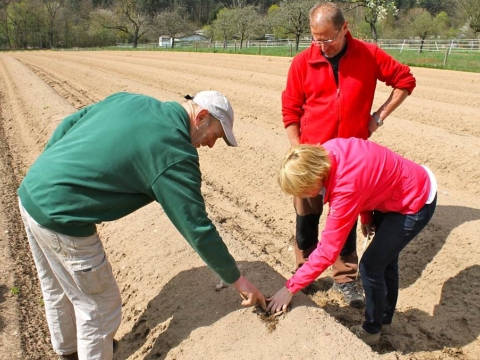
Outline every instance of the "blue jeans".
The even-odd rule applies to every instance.
[[[359,265],[361,278],[366,297],[365,320],[362,327],[369,333],[379,333],[383,324],[391,324],[396,306],[398,296],[399,282],[398,261],[400,252],[428,223],[432,217],[436,207],[436,196],[432,203],[424,205],[420,211],[414,214],[402,214],[393,212],[389,213],[374,212],[374,223],[377,229],[374,238],[362,257]]]

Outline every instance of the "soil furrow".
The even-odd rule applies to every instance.
[[[183,94],[206,89],[215,89],[230,95],[235,111],[235,131],[240,147],[231,149],[219,142],[214,149],[199,149],[207,210],[245,271],[269,294],[290,275],[293,265],[294,210],[289,197],[280,192],[275,180],[278,164],[288,146],[281,120],[281,94],[290,59],[152,52],[27,52],[0,57],[6,67],[0,74],[7,82],[0,92],[10,94],[1,101],[8,112],[3,114],[12,157],[8,166],[15,176],[7,181],[16,187],[23,171],[41,150],[56,119],[117,91],[139,92],[165,100],[181,100]],[[480,115],[475,97],[480,91],[480,76],[428,69],[411,69],[417,77],[417,89],[387,120],[385,125],[371,139],[431,168],[439,181],[438,206],[432,222],[402,253],[400,264],[400,291],[398,309],[392,334],[382,334],[381,344],[374,348],[384,360],[477,359],[480,355],[478,289],[480,249],[476,246],[480,221],[479,185],[480,169]],[[245,311],[235,315],[237,297],[211,296],[211,277],[202,276],[202,263],[171,225],[159,207],[153,204],[126,218],[100,226],[100,231],[122,292],[124,316],[117,336],[127,344],[119,349],[119,359],[138,359],[159,356],[165,359],[181,358],[202,346],[201,358],[230,358],[224,344],[249,352],[250,357],[270,358],[286,356],[291,348],[305,353],[292,358],[322,358],[315,349],[335,348],[337,336],[350,344],[333,358],[351,358],[351,351],[356,345],[346,327],[362,322],[363,310],[348,308],[330,289],[332,280],[327,270],[309,291],[309,297],[296,296],[293,319],[287,315],[271,335],[259,334],[257,325]],[[324,326],[311,322],[311,311],[317,311],[338,321]],[[375,104],[385,100],[391,90],[379,85]],[[235,324],[235,331],[225,331],[225,324]],[[17,238],[23,239],[19,220]],[[9,207],[16,207],[14,193]],[[305,340],[314,338],[315,346]],[[207,340],[215,338],[219,346]],[[363,246],[360,235],[357,246]]]
[[[13,264],[12,268],[15,288],[18,289],[17,305],[20,310],[18,314],[18,321],[20,328],[20,338],[24,359],[40,360],[52,358],[53,354],[50,349],[48,329],[46,325],[41,293],[33,259],[30,250],[18,207],[16,191],[21,180],[24,170],[18,167],[14,158],[15,151],[10,148],[8,135],[5,130],[5,123],[2,112],[0,111],[0,156],[0,167],[4,170],[2,175],[2,211],[7,218],[8,240],[9,251]],[[6,100],[0,93],[0,102]]]
[[[82,109],[82,108],[95,102],[96,100],[90,97],[82,91],[77,89],[69,84],[67,80],[63,80],[56,77],[53,73],[49,72],[31,64],[24,63],[24,65],[31,69],[31,70],[49,86],[54,90],[62,97],[77,109]]]

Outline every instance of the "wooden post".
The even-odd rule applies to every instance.
[[[450,46],[447,47],[445,54],[443,64],[444,69],[447,63],[447,59],[449,54],[450,53],[453,42],[453,39],[452,42],[451,41]]]

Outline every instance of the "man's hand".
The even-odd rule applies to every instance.
[[[367,237],[368,236],[372,236],[375,234],[376,228],[373,224],[373,222],[371,222],[367,224],[361,224],[361,228],[363,236]]]
[[[275,295],[267,299],[268,304],[267,307],[267,312],[273,314],[282,311],[286,314],[288,306],[289,305],[293,296],[288,289],[284,286],[283,288],[278,291]]]
[[[238,291],[243,299],[244,299],[241,304],[244,306],[253,306],[257,304],[262,307],[263,310],[266,310],[266,301],[264,295],[252,284],[242,275],[241,275],[239,279],[233,284],[234,288]]]

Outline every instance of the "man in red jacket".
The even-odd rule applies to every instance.
[[[355,137],[366,139],[382,125],[387,116],[399,106],[412,91],[415,86],[415,80],[408,66],[403,65],[373,44],[369,44],[353,38],[348,29],[348,24],[338,6],[330,2],[316,4],[310,11],[310,26],[312,37],[312,45],[294,57],[289,71],[286,88],[282,94],[282,112],[284,125],[291,145],[304,144],[322,144],[330,139]],[[323,207],[323,199],[320,195],[314,198],[305,199],[294,197],[294,207],[297,215],[296,222],[295,251],[297,268],[301,266],[318,244],[318,226]],[[356,276],[358,265],[358,259],[356,249],[356,221],[337,260],[333,265],[334,289],[340,292],[348,304],[355,307],[364,306],[364,298],[356,286]],[[375,112],[371,113],[377,79],[394,88],[389,97]]]

